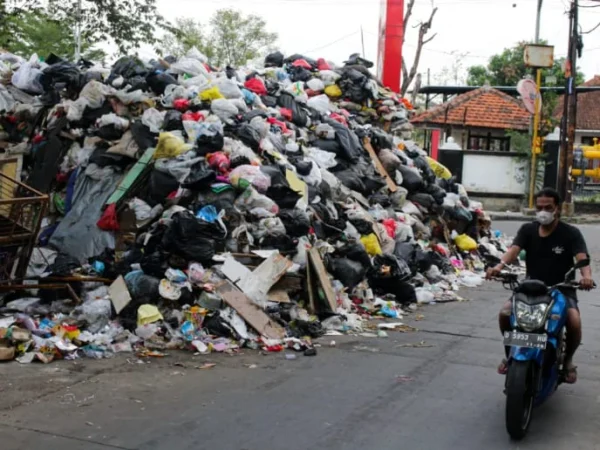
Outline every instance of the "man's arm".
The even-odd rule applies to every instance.
[[[581,261],[590,258],[585,240],[579,229],[575,229],[573,244],[573,251],[576,261]],[[591,289],[595,286],[592,277],[592,273],[591,264],[587,266],[580,269],[581,277],[580,284],[583,289]]]
[[[522,249],[526,247],[528,239],[528,229],[525,224],[519,230],[511,246],[505,254],[501,258],[501,262],[493,268],[488,269],[487,274],[487,279],[498,275],[505,267],[507,265],[515,261],[518,257]]]

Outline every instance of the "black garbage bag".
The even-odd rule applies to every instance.
[[[304,60],[314,68],[318,67],[317,66],[317,61],[309,57],[299,54],[294,54],[284,59],[285,64],[290,64],[298,60]]]
[[[357,162],[364,151],[362,147],[361,143],[355,133],[354,133],[342,124],[326,116],[323,121],[334,128],[335,132],[336,140],[339,144],[343,152],[335,153],[341,158],[353,163]]]
[[[191,171],[182,184],[184,188],[196,191],[201,191],[209,187],[216,179],[216,172],[208,167],[205,162],[202,161],[191,167]]]
[[[417,267],[418,272],[422,273],[428,271],[434,263],[432,257],[432,251],[424,251],[421,247],[417,247],[415,251],[415,263]]]
[[[340,145],[336,140],[322,139],[317,139],[311,143],[312,146],[328,152],[334,153],[339,156],[340,152],[342,151],[342,147]]]
[[[127,274],[124,278],[128,289],[133,299],[137,304],[150,303],[155,303],[159,296],[159,290],[160,278],[145,274],[143,271],[135,271]],[[164,276],[164,272],[163,274],[160,276]]]
[[[56,257],[54,262],[48,267],[48,271],[53,275],[58,276],[67,276],[71,275],[74,270],[78,269],[81,265],[78,259],[72,256],[65,253],[58,253]]]
[[[395,148],[392,137],[384,131],[380,129],[376,128],[371,128],[371,143],[373,147],[377,152],[382,149],[391,149]]]
[[[289,67],[288,71],[290,75],[290,79],[294,82],[305,82],[309,81],[312,77],[312,72],[302,67]]]
[[[254,109],[250,111],[244,114],[243,113],[242,120],[245,122],[249,122],[256,117],[268,118],[269,116],[266,112],[260,109]]]
[[[104,147],[100,147],[95,149],[89,159],[89,163],[97,164],[100,167],[113,166],[125,168],[136,160],[127,156],[112,153],[108,153],[108,149]]]
[[[351,55],[350,56],[347,61],[344,61],[345,65],[359,65],[363,66],[367,68],[372,68],[374,64],[374,63],[362,57],[361,57],[359,53],[355,53]]]
[[[429,257],[433,265],[435,265],[444,273],[449,273],[453,272],[453,268],[450,260],[446,257],[435,251],[430,251]],[[498,264],[500,260],[498,257]]]
[[[184,130],[182,119],[182,113],[176,110],[168,110],[165,115],[163,123],[163,131]]]
[[[426,189],[426,192],[429,194],[433,197],[436,204],[441,205],[444,203],[444,199],[446,195],[446,191],[442,188],[436,184],[429,184]]]
[[[228,65],[226,67],[226,75],[228,79],[235,79],[237,78],[237,74],[235,69],[232,67]]]
[[[151,132],[149,128],[140,121],[136,121],[131,124],[130,129],[133,136],[135,142],[143,153],[149,148],[155,147],[157,143],[157,134]]]
[[[363,236],[371,234],[374,232],[372,223],[369,222],[363,219],[351,219],[350,221],[351,223],[357,230]]]
[[[275,185],[271,185],[266,192],[266,196],[272,200],[278,205],[280,209],[293,209],[301,197],[301,195],[286,185],[280,184]]]
[[[174,215],[172,221],[164,235],[162,243],[163,247],[172,253],[182,257],[190,261],[197,261],[204,264],[210,264],[215,253],[216,242],[219,240],[224,243],[225,236],[224,232],[218,225],[200,221],[188,212],[181,212]]]
[[[260,142],[261,138],[259,132],[248,123],[243,123],[236,131],[236,137],[246,145],[256,152],[260,151]]]
[[[371,268],[371,260],[369,256],[364,247],[360,244],[346,244],[346,245],[338,249],[334,252],[334,256],[338,257],[343,257],[360,263],[363,267],[367,268]]]
[[[168,196],[179,188],[179,183],[176,178],[168,173],[154,169],[151,173],[148,188],[148,194],[145,201],[151,206],[164,203]]]
[[[303,127],[307,126],[308,122],[308,114],[305,112],[294,98],[293,95],[283,91],[277,100],[277,104],[281,107],[292,111],[292,122],[299,127]]]
[[[235,338],[235,332],[231,327],[221,316],[219,311],[208,313],[205,317],[202,324],[203,329],[206,329],[210,334],[221,337],[230,338]]]
[[[415,165],[421,172],[423,180],[428,184],[435,183],[436,178],[435,174],[424,157],[420,156],[413,159]]]
[[[145,77],[140,76],[136,76],[128,80],[129,85],[131,87],[127,88],[127,92],[133,92],[137,90],[148,91],[149,87]]]
[[[50,90],[55,84],[60,83],[65,85],[69,89],[76,92],[80,91],[82,87],[83,78],[79,69],[75,65],[65,61],[60,61],[45,68],[39,79],[39,81],[45,91]]]
[[[431,195],[426,193],[419,192],[417,193],[412,193],[407,196],[408,200],[414,203],[419,205],[428,210],[432,208],[436,203],[434,199]]]
[[[260,245],[261,248],[266,250],[271,249],[275,249],[281,252],[289,255],[295,253],[297,249],[297,242],[291,236],[287,235],[271,235],[267,235],[261,240]]]
[[[97,129],[95,135],[107,141],[115,141],[120,140],[124,133],[124,130],[116,128],[114,124],[105,125]]]
[[[401,304],[406,305],[414,303],[417,303],[417,299],[415,287],[407,281],[404,281],[397,284],[394,292],[392,293],[396,296],[396,301]]]
[[[136,57],[132,56],[122,56],[113,66],[110,75],[107,80],[107,84],[111,84],[117,77],[122,76],[126,80],[138,76],[147,76],[148,70],[142,61]]]
[[[286,179],[285,174],[279,166],[275,165],[268,165],[264,164],[260,166],[260,171],[269,176],[271,180],[271,185],[289,185]]]
[[[394,251],[394,255],[398,258],[406,262],[413,272],[413,273],[417,273],[416,258],[416,252],[418,245],[408,242],[396,242]]]
[[[166,72],[151,72],[146,78],[146,82],[148,86],[155,94],[159,95],[163,95],[168,85],[179,85],[177,79],[170,74]]]
[[[214,205],[217,211],[224,210],[227,212],[233,210],[236,197],[237,199],[236,193],[233,189],[229,189],[218,192],[214,192],[210,190],[201,191],[198,195],[195,210],[198,210],[207,205]]]
[[[167,260],[166,255],[158,251],[150,254],[145,254],[140,262],[140,266],[146,275],[148,275],[159,278],[159,279],[164,277],[165,272],[168,268]]]
[[[217,152],[222,150],[224,145],[224,137],[220,132],[210,133],[211,134],[204,133],[200,134],[197,138],[196,142],[197,148],[197,152],[199,156],[203,156],[209,153]]]
[[[306,212],[298,209],[282,209],[278,215],[285,227],[287,234],[292,237],[299,237],[308,235],[309,230],[311,226],[310,220]]]
[[[378,204],[385,208],[391,206],[391,202],[390,197],[389,195],[380,193],[375,193],[369,197],[369,204],[372,205],[376,205]]]
[[[424,186],[422,177],[413,170],[405,166],[401,166],[397,169],[401,172],[403,179],[402,186],[407,189],[411,193],[415,193],[420,191]]]
[[[277,97],[269,95],[264,95],[266,96],[261,96],[261,100],[265,106],[272,108],[276,107],[278,105],[278,101]]]
[[[335,173],[336,177],[340,180],[343,185],[352,190],[356,191],[363,194],[366,190],[365,186],[360,176],[355,172],[349,169],[338,172]]]
[[[351,290],[363,280],[367,271],[367,267],[363,266],[360,262],[354,261],[347,258],[328,258],[328,271],[347,288]]]
[[[393,255],[385,254],[375,256],[372,267],[368,271],[367,275],[370,287],[378,291],[397,295],[399,285],[411,278],[411,271],[405,261],[397,258]]]
[[[281,52],[277,51],[276,52],[268,54],[265,58],[265,59],[264,63],[265,67],[282,67],[284,62],[284,56]]]
[[[382,177],[368,176],[363,176],[362,180],[365,187],[364,192],[365,194],[369,195],[379,190],[386,185],[385,181]]]

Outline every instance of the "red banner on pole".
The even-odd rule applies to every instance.
[[[395,92],[399,92],[401,84],[402,56],[402,47],[404,30],[403,26],[404,18],[404,0],[381,0],[380,7],[379,37],[378,54],[378,68],[377,75],[382,84]]]

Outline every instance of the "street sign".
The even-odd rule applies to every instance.
[[[535,114],[535,106],[536,98],[538,95],[538,90],[536,84],[533,80],[529,79],[521,79],[517,85],[517,92],[519,93],[526,108],[531,114]],[[541,111],[542,100],[540,95],[538,107],[538,111]]]
[[[551,68],[554,63],[554,48],[553,46],[533,44],[525,45],[524,55],[524,59],[526,66],[530,67],[541,68]]]

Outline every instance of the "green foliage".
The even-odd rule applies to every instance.
[[[510,137],[510,147],[511,151],[528,155],[532,154],[531,153],[531,139],[528,134],[513,130],[506,130],[505,135]]]
[[[176,25],[172,31],[164,40],[164,44],[160,50],[164,53],[169,53],[179,57],[192,47],[196,47],[210,59],[212,63],[218,66],[229,64],[235,66],[243,65],[249,60],[256,58],[271,48],[277,38],[277,34],[265,31],[267,26],[266,22],[261,18],[254,15],[245,16],[239,11],[232,9],[222,9],[217,11],[209,21],[208,31],[204,30],[201,23],[192,19],[180,18],[176,20]]]
[[[72,30],[75,25],[57,21],[39,11],[37,12],[25,12],[16,17],[10,17],[12,32],[12,37],[5,42],[4,49],[28,59],[35,52],[43,59],[52,53],[62,58],[71,58],[75,51],[75,43]],[[94,48],[87,36],[82,36],[82,56],[87,59],[102,62],[107,56],[103,50]]]
[[[525,66],[524,57],[524,49],[528,42],[523,41],[516,44],[514,47],[505,49],[502,53],[492,56],[489,61],[487,66],[478,65],[468,68],[467,84],[471,86],[483,86],[486,82],[493,86],[514,86],[524,77],[528,74],[532,74],[533,70]],[[564,85],[566,81],[562,67],[566,58],[555,58],[553,68],[542,70],[542,80],[549,76],[553,76],[557,78],[556,85],[560,86]],[[582,72],[577,72],[577,84],[581,84],[584,80]]]
[[[43,14],[62,24],[67,29],[72,32],[75,23],[79,24],[86,43],[92,45],[112,39],[117,45],[121,53],[127,53],[133,49],[137,48],[143,43],[156,43],[157,29],[170,29],[169,25],[157,11],[156,6],[156,0],[81,0],[81,11],[78,6],[78,0],[0,0],[0,47],[8,47],[18,26],[19,19],[24,13]]]

